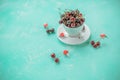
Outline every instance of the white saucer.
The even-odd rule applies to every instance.
[[[72,45],[76,45],[81,44],[85,42],[89,39],[90,35],[90,30],[87,25],[83,25],[85,26],[85,30],[80,32],[80,37],[70,37],[66,31],[65,30],[63,26],[61,25],[60,25],[57,31],[57,38],[61,41],[66,44]],[[62,33],[63,32],[65,35],[65,37],[61,37],[59,36],[61,32]]]

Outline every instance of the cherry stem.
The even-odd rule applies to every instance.
[[[60,12],[64,12],[65,13],[67,11],[73,11],[69,9],[62,10],[61,8],[58,8],[60,16],[61,15],[63,14]]]
[[[58,8],[59,14],[62,15],[62,13],[60,12],[65,12],[60,8]]]
[[[109,39],[109,37],[107,36],[104,37]]]
[[[100,38],[98,41],[100,41],[105,38],[106,38],[110,39],[106,36],[104,38]]]
[[[103,39],[101,38],[99,38],[99,40],[96,41],[101,41]]]

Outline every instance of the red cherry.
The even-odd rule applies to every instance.
[[[99,37],[103,38],[107,37],[106,34],[103,33],[99,35],[101,36]]]
[[[68,53],[68,50],[64,50],[63,53],[65,55],[69,54]]]
[[[56,57],[55,62],[58,63],[59,61],[58,57],[57,59]]]
[[[61,32],[59,36],[61,37],[65,37],[65,35],[62,31],[62,34]]]
[[[67,15],[69,18],[70,14],[70,13],[68,13]]]
[[[82,15],[80,12],[79,16],[81,17]]]
[[[52,53],[51,56],[53,58],[55,58],[56,54],[55,56],[55,53]]]
[[[62,24],[64,22],[61,20],[60,19],[59,24]]]
[[[81,21],[84,22],[86,20],[82,18]]]
[[[93,41],[91,41],[91,45],[94,45],[96,43]]]
[[[43,26],[45,27],[43,28],[47,28],[48,26],[48,24],[46,22]]]
[[[95,45],[100,46],[100,42],[99,41],[95,43],[97,44]]]
[[[75,18],[73,17],[70,18],[71,21],[75,21]]]
[[[69,23],[68,27],[70,28],[71,26]]]
[[[97,48],[97,45],[95,44],[92,46],[95,48]]]
[[[71,27],[75,27],[75,23],[73,23],[72,22]]]

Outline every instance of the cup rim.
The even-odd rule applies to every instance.
[[[68,27],[64,24],[63,23],[64,27],[72,29],[78,28],[82,26],[84,26],[84,22],[81,26],[75,27]]]

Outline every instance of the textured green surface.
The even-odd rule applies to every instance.
[[[120,1],[118,0],[62,0],[8,0],[0,0],[0,80],[120,80],[120,37],[119,39],[120,33]],[[59,19],[58,8],[67,9],[65,8],[74,9],[78,8],[81,12],[85,14],[86,19],[86,23],[89,27],[91,31],[92,35],[91,34],[91,39],[95,40],[99,39],[99,34],[102,33],[106,33],[109,37],[109,39],[102,40],[102,44],[100,49],[94,49],[91,45],[87,43],[83,45],[75,46],[66,45],[62,43],[56,38],[56,34],[48,35],[46,33],[44,28],[43,27],[43,23],[47,21],[51,28],[54,27],[57,31],[58,25],[59,27],[58,21]],[[51,52],[55,52],[58,58],[59,57],[60,59],[60,64],[55,64],[53,60],[50,57]],[[62,53],[63,49],[68,49],[70,53],[70,57],[65,57]]]

